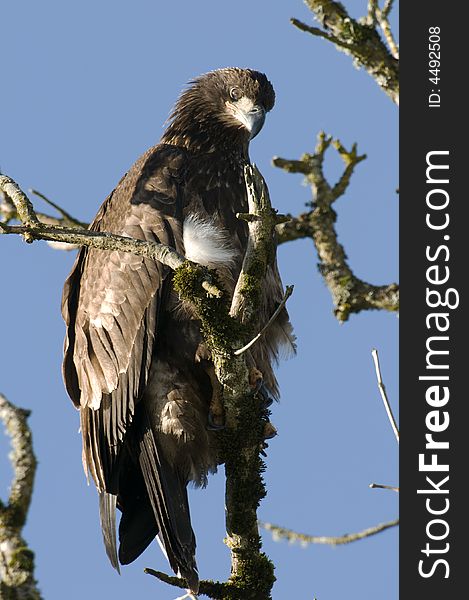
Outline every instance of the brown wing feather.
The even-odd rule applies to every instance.
[[[82,248],[64,288],[62,311],[67,327],[63,371],[66,387],[75,405],[80,407],[84,466],[91,474],[99,490],[114,492],[113,471],[124,435],[133,418],[135,407],[141,396],[147,381],[157,326],[158,315],[168,273],[167,269],[159,263],[133,254],[116,251],[104,251]],[[181,230],[182,203],[179,183],[185,160],[184,154],[177,148],[160,145],[146,152],[122,179],[114,191],[103,204],[91,226],[92,230],[110,232],[146,240],[169,244],[182,251]]]

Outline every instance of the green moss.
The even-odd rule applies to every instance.
[[[274,580],[273,565],[265,554],[259,552],[261,544],[257,529],[257,507],[266,493],[262,475],[265,469],[259,450],[263,441],[264,427],[270,413],[258,398],[250,394],[236,400],[235,413],[237,417],[236,426],[218,433],[222,460],[224,461],[227,478],[227,492],[230,498],[229,530],[233,533],[235,541],[237,535],[249,540],[248,547],[241,550],[237,547],[230,548],[237,554],[239,567],[235,576],[222,589],[219,597],[228,600],[268,600]],[[233,356],[232,350],[251,333],[229,315],[230,299],[226,293],[220,298],[209,297],[202,287],[202,282],[208,275],[212,284],[221,289],[220,281],[215,273],[187,261],[175,271],[173,280],[174,288],[182,299],[191,303],[200,319],[204,339],[218,361],[230,361],[228,372],[236,368],[236,361],[240,360],[245,371],[246,367],[242,360]],[[259,280],[263,276],[265,263],[260,259],[253,262],[245,278],[242,293],[247,296],[249,303],[259,304]]]
[[[339,286],[348,288],[353,281],[353,276],[350,274],[342,277],[338,279]]]
[[[255,310],[259,307],[261,296],[261,292],[259,282],[259,277],[255,275],[245,274],[243,278],[243,284],[240,290],[242,295],[247,298],[249,302]]]
[[[251,554],[245,551],[237,551],[239,565],[237,574],[230,579],[231,583],[243,590],[244,594],[243,597],[247,600],[268,600],[271,596],[271,591],[276,578],[274,574],[274,565],[266,555],[265,553],[261,553]]]
[[[242,337],[244,332],[243,327],[229,315],[228,295],[224,292],[221,298],[210,297],[202,286],[203,279],[209,275],[212,284],[221,290],[223,289],[216,273],[187,261],[175,270],[173,281],[174,288],[181,298],[188,301],[193,305],[200,320],[203,335],[206,342],[211,349],[216,348],[218,352],[230,355],[233,348]]]
[[[8,507],[7,509],[3,509],[0,520],[0,541],[2,541],[1,530],[19,530],[23,527],[25,519],[25,515],[23,509],[17,505],[13,505]]]
[[[256,512],[261,500],[265,497],[266,493],[263,477],[265,466],[259,451],[264,439],[264,427],[269,418],[269,412],[257,397],[247,396],[241,400],[238,424],[236,430],[228,429],[220,433],[221,446],[228,482],[232,481],[236,483],[230,488],[230,529],[233,533],[245,536],[256,529]]]
[[[20,547],[13,552],[10,560],[8,565],[11,570],[22,571],[33,573],[34,569],[34,553],[27,547]]]

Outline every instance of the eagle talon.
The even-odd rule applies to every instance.
[[[276,430],[275,426],[269,421],[265,423],[264,430],[263,435],[264,433],[264,439],[271,439],[278,435],[277,428]]]
[[[253,395],[257,395],[261,401],[264,408],[269,408],[272,404],[274,399],[270,396],[269,391],[261,379],[259,387],[253,392]]]
[[[222,423],[217,423],[216,421],[219,417],[215,415],[211,412],[209,412],[208,415],[206,429],[209,430],[213,431],[217,431],[225,429],[226,426],[224,422]]]
[[[250,369],[249,376],[249,383],[252,389],[256,390],[262,385],[263,379],[263,375],[261,371],[255,367],[254,367]]]

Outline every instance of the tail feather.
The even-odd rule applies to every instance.
[[[119,525],[119,549],[118,556],[121,564],[128,564],[132,562],[142,553],[158,534],[158,528],[138,461],[138,448],[133,448],[129,445],[122,454],[119,466],[118,486],[119,492],[117,505],[122,513]]]
[[[180,573],[186,580],[192,592],[197,593],[199,582],[195,556],[196,543],[194,534],[191,526],[186,482],[183,481],[174,468],[170,466],[156,444],[153,433],[148,422],[143,424],[140,446],[140,465],[159,531],[159,537],[165,548],[169,563],[175,573]]]
[[[101,526],[106,552],[112,565],[120,575],[120,570],[116,542],[116,505],[117,499],[116,495],[105,492],[99,492],[99,506]]]
[[[122,515],[119,526],[119,550],[118,555],[120,563],[124,565],[129,564],[139,557],[153,540],[157,538],[158,530],[151,504],[146,497],[141,498],[130,507],[126,507]]]
[[[191,525],[186,480],[178,472],[177,466],[169,463],[162,451],[166,440],[157,438],[143,409],[134,420],[132,440],[123,453],[119,462],[119,473],[116,487],[117,495],[106,492],[99,493],[100,520],[106,552],[113,567],[119,572],[119,564],[128,564],[135,560],[157,536],[164,549],[172,570],[186,580],[192,593],[198,593],[199,581],[195,558],[196,540]],[[117,551],[115,514],[117,506],[123,513],[119,525],[119,551]]]

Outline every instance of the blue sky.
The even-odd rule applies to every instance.
[[[1,107],[0,168],[24,188],[37,188],[81,220],[90,220],[105,197],[139,155],[158,140],[171,107],[184,84],[197,74],[225,66],[245,66],[265,71],[277,91],[277,103],[250,150],[268,183],[273,204],[282,212],[300,213],[311,196],[300,175],[289,175],[270,165],[273,155],[294,158],[313,150],[317,132],[322,129],[339,138],[347,148],[354,142],[369,158],[358,166],[346,195],[337,202],[338,231],[356,275],[376,285],[398,280],[397,109],[367,74],[354,68],[350,59],[326,42],[294,29],[288,19],[293,16],[312,24],[312,15],[299,0],[279,2],[240,0],[235,3],[212,0],[159,2],[146,0],[67,3],[51,0],[7,0],[2,7],[2,34],[0,39],[3,73]],[[307,533],[332,536],[355,531],[397,517],[398,501],[395,493],[368,489],[370,481],[397,485],[398,449],[379,397],[371,357],[373,346],[379,350],[386,387],[397,415],[398,321],[395,315],[377,312],[355,315],[343,326],[334,319],[330,294],[317,271],[313,243],[307,240],[280,247],[279,262],[284,283],[296,286],[288,307],[298,338],[298,356],[282,365],[278,371],[282,400],[274,406],[272,419],[280,433],[270,444],[266,476],[268,495],[260,507],[259,518]],[[39,465],[32,507],[24,533],[36,555],[37,577],[46,600],[110,597],[116,600],[132,597],[170,599],[179,594],[143,573],[145,566],[170,571],[156,543],[119,577],[110,567],[102,546],[95,489],[87,485],[82,471],[78,416],[64,392],[60,371],[64,329],[60,314],[60,291],[75,254],[53,251],[44,242],[26,245],[17,237],[0,238],[2,341],[0,349],[0,390],[12,401],[32,410],[31,423]],[[397,598],[397,529],[345,547],[299,546],[273,541],[266,532],[263,546],[276,565],[277,580],[272,598],[390,600]],[[229,554],[224,545],[223,470],[204,489],[191,492],[192,519],[197,538],[200,577],[225,579],[229,573]],[[0,433],[0,495],[5,499],[10,479],[6,438]],[[331,148],[325,169],[332,181],[340,173],[341,163]],[[366,12],[366,0],[344,1],[355,18]]]

